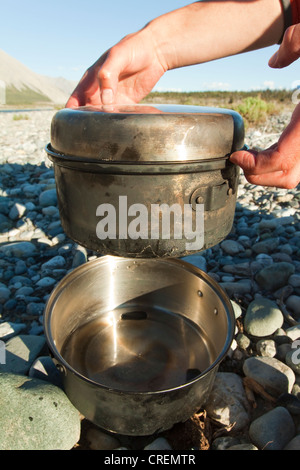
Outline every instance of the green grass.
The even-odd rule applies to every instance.
[[[28,115],[20,114],[15,114],[13,115],[13,119],[14,121],[25,120],[29,120],[29,116]]]
[[[291,90],[268,90],[248,91],[214,91],[192,92],[151,92],[142,102],[148,103],[161,102],[183,104],[190,104],[207,106],[211,105],[220,106],[226,106],[230,104],[240,102],[246,98],[251,97],[258,97],[267,102],[274,101],[287,104],[291,102]]]
[[[270,115],[278,114],[284,109],[292,110],[294,107],[291,100],[291,91],[287,90],[262,90],[258,91],[251,91],[247,92],[239,91],[232,92],[226,91],[196,92],[152,92],[142,101],[145,103],[157,103],[208,106],[232,109],[240,113],[244,120],[246,127],[258,125],[266,121]]]
[[[257,96],[258,97],[254,97],[250,96],[243,99],[242,102],[234,106],[233,109],[237,111],[243,117],[245,122],[249,125],[261,124],[267,120],[268,116],[275,114],[279,111],[279,106],[273,101],[266,101]]]
[[[49,98],[28,88],[26,88],[19,90],[13,86],[6,88],[6,105],[13,105],[18,106],[35,104],[42,103],[44,104],[52,102],[49,99]]]
[[[192,105],[196,105],[200,106],[226,108],[235,110],[241,114],[244,120],[246,127],[258,125],[266,121],[270,115],[277,114],[284,109],[292,110],[294,106],[291,100],[291,90],[261,90],[259,91],[250,91],[246,92],[242,91],[215,91],[193,92],[152,92],[141,102],[146,103],[156,103]],[[46,105],[52,103],[47,97],[28,88],[19,91],[14,87],[7,87],[6,92],[6,104],[9,106],[15,106],[20,108],[30,105]]]

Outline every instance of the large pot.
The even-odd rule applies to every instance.
[[[148,435],[168,429],[175,423],[184,421],[194,414],[207,400],[219,365],[226,354],[233,338],[235,321],[232,306],[226,295],[214,280],[197,268],[181,260],[173,259],[131,259],[118,257],[104,256],[79,267],[65,277],[52,292],[45,309],[44,320],[45,335],[53,358],[62,373],[65,391],[72,402],[85,417],[99,426],[109,431],[127,435]]]
[[[59,208],[63,228],[68,236],[82,245],[103,254],[140,258],[157,257],[180,257],[207,249],[223,240],[231,230],[235,211],[239,168],[229,162],[230,154],[243,146],[244,130],[242,117],[235,111],[193,106],[137,105],[105,108],[87,107],[61,110],[54,116],[51,128],[51,142],[46,149],[49,157],[54,163]]]

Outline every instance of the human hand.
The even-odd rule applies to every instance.
[[[160,16],[151,21],[142,29],[136,33],[130,34],[109,50],[93,65],[86,72],[65,106],[74,107],[89,105],[105,105],[137,103],[149,93],[157,82],[166,71],[205,62],[274,44],[282,30],[281,6],[279,0],[264,0],[264,2],[219,2],[195,2]],[[255,29],[255,37],[252,36]]]
[[[163,64],[163,60],[159,57],[153,36],[145,29],[127,36],[101,56],[98,61],[87,70],[67,102],[66,107],[74,107],[90,105],[104,105],[137,103],[149,93],[166,70],[166,68]]]
[[[300,104],[298,104],[292,116],[291,121],[282,134],[278,142],[269,148],[260,152],[252,150],[235,152],[231,156],[231,161],[240,166],[244,171],[245,176],[250,183],[268,186],[273,186],[288,189],[296,187],[300,181]],[[269,60],[269,65],[273,68],[282,68],[290,64],[299,58],[300,54],[300,24],[296,24],[288,28],[285,33],[279,49]]]
[[[247,151],[238,151],[233,153],[230,158],[231,162],[240,166],[244,171],[245,176],[248,181],[253,184],[267,186],[272,186],[280,188],[291,189],[297,186],[300,181],[300,104],[298,104],[295,109],[290,122],[280,137],[279,141],[266,150],[258,151],[251,150]]]
[[[273,68],[283,68],[289,65],[300,57],[300,24],[296,24],[288,28],[285,32],[282,42],[278,51],[270,58],[269,62],[269,66]]]

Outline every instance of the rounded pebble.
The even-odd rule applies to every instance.
[[[282,450],[294,436],[295,432],[295,428],[293,420],[289,412],[283,407],[277,407],[272,410],[264,414],[252,422],[249,429],[249,436],[253,444],[260,449],[267,450]]]
[[[258,448],[252,444],[250,443],[244,444],[238,444],[230,447],[226,450],[239,450],[237,451],[246,450],[244,451],[258,450]]]
[[[78,411],[72,405],[63,391],[58,387],[45,381],[11,373],[5,374],[0,373],[0,379],[1,383],[0,392],[1,409],[0,414],[1,429],[5,429],[10,431],[0,433],[0,450],[70,450],[80,438],[80,419]]]
[[[146,446],[145,445],[144,450],[150,451],[159,450],[157,451],[166,450],[172,450],[171,446],[170,445],[166,439],[162,437],[156,439],[155,440]]]
[[[291,368],[277,359],[272,357],[251,357],[246,359],[243,365],[243,371],[246,376],[251,378],[263,386],[266,391],[270,394],[277,397],[283,393],[286,393],[291,391],[295,381],[295,375]]]
[[[212,419],[217,421],[223,425],[228,426],[234,426],[235,431],[239,431],[249,424],[249,419],[248,404],[241,377],[234,373],[226,372],[218,372],[210,395],[210,399],[206,405],[206,409],[208,416]]]
[[[247,309],[244,321],[244,326],[247,333],[254,336],[260,337],[267,336],[273,334],[276,330],[282,326],[284,318],[282,313],[274,302],[266,298],[261,297],[256,299],[250,303]]]
[[[256,349],[259,355],[262,356],[273,357],[275,356],[277,352],[276,345],[275,341],[271,339],[262,339],[256,342]]]
[[[293,264],[286,262],[278,262],[264,268],[258,272],[255,278],[257,282],[261,287],[263,289],[267,291],[274,291],[279,288],[287,284],[289,278],[295,271],[295,267]]]
[[[293,438],[284,448],[283,450],[290,450],[288,451],[295,450],[300,450],[300,434],[299,434]]]
[[[86,437],[89,442],[89,446],[91,450],[112,450],[116,449],[120,447],[120,443],[117,438],[102,431],[94,428],[90,428],[87,433]]]

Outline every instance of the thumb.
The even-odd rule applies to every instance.
[[[280,186],[282,178],[282,172],[275,169],[276,167],[270,156],[270,149],[268,150],[259,152],[254,150],[243,150],[235,152],[230,156],[230,161],[235,164],[241,167],[244,172],[245,177],[249,183],[268,186]]]
[[[300,54],[300,23],[290,27],[286,30],[280,47],[276,53],[270,58],[269,62],[269,66],[273,68],[281,68],[285,67],[289,65],[299,58]]]
[[[256,165],[256,160],[258,152],[254,150],[240,150],[231,154],[230,159],[231,162],[239,166],[246,172],[251,172],[255,169]]]
[[[262,174],[278,171],[282,171],[284,166],[283,160],[288,160],[288,155],[285,155],[285,159],[281,154],[278,149],[278,142],[266,149],[258,151],[251,149],[238,151],[233,153],[230,158],[231,162],[237,164],[244,170],[245,174],[261,175]]]

